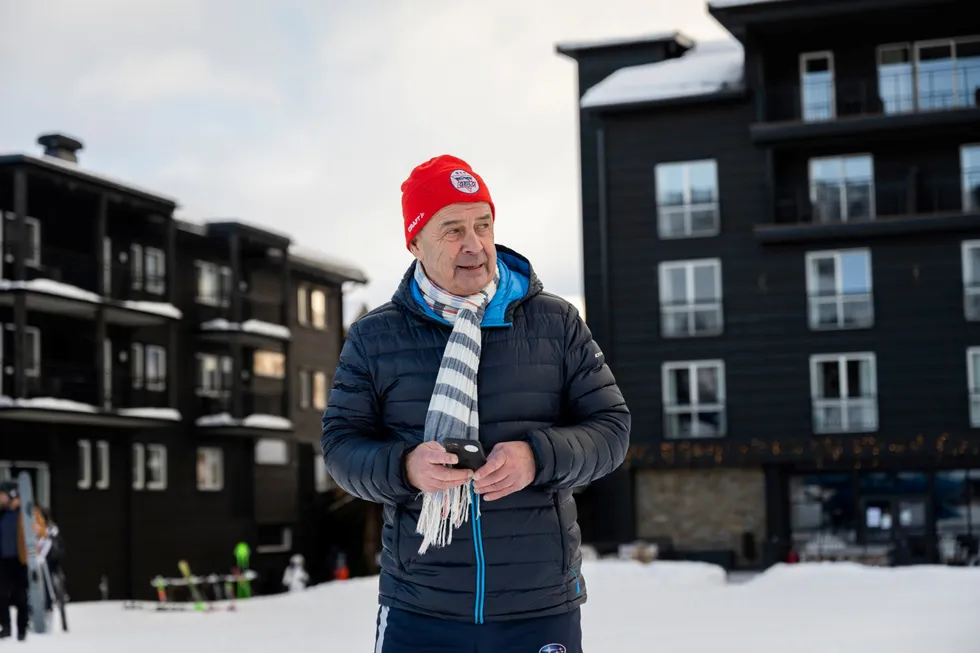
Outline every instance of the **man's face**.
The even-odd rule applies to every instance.
[[[428,277],[437,285],[454,295],[467,296],[477,293],[488,285],[496,273],[496,254],[490,205],[485,202],[472,203],[459,203],[446,206],[433,216],[411,244],[411,252],[422,264]]]

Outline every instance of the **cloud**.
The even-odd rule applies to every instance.
[[[575,64],[553,52],[556,41],[617,37],[677,28],[696,38],[715,38],[721,31],[706,15],[703,0],[606,0],[599,6],[589,0],[500,0],[482,4],[431,0],[355,2],[225,0],[109,1],[36,0],[29,3],[2,3],[0,22],[6,25],[0,56],[5,63],[0,150],[33,150],[38,133],[63,129],[86,142],[80,164],[180,198],[188,205],[220,217],[235,217],[291,233],[300,244],[358,262],[373,282],[351,294],[348,310],[366,300],[373,307],[388,299],[410,260],[402,239],[399,186],[415,164],[445,151],[469,160],[486,180],[498,208],[497,239],[528,256],[550,291],[581,301],[581,257]]]

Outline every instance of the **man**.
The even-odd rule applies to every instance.
[[[544,291],[528,259],[494,241],[495,206],[483,179],[463,160],[444,154],[416,167],[401,187],[406,246],[415,258],[391,300],[353,323],[341,354],[323,424],[322,447],[327,468],[338,484],[355,497],[384,504],[383,547],[375,653],[474,652],[513,653],[580,653],[581,647],[580,606],[586,601],[586,586],[581,574],[580,536],[572,490],[612,472],[626,457],[631,415],[599,348],[574,306]],[[441,444],[448,437],[479,441],[489,456],[476,471],[449,468],[459,459]]]
[[[10,608],[12,603],[17,609],[17,639],[22,641],[26,639],[29,619],[28,593],[27,553],[26,540],[22,523],[18,487],[16,483],[8,481],[0,484],[0,630],[0,638],[6,638],[11,636]],[[35,507],[34,528],[39,537],[45,536],[45,526],[43,518],[39,510]]]

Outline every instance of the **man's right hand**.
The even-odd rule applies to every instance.
[[[455,469],[444,466],[458,463],[457,455],[446,452],[442,445],[434,441],[429,441],[420,445],[408,454],[405,460],[406,476],[409,483],[415,488],[424,492],[431,492],[448,489],[461,485],[473,477],[473,471],[466,469]]]

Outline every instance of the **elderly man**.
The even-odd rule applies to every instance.
[[[528,259],[494,241],[495,207],[484,180],[463,160],[443,154],[416,167],[401,187],[406,246],[415,258],[390,302],[361,317],[352,327],[341,354],[329,402],[322,421],[322,448],[327,468],[338,484],[355,497],[384,504],[383,547],[375,653],[474,652],[513,653],[578,653],[581,649],[580,606],[586,601],[586,584],[581,574],[580,533],[572,491],[614,471],[624,460],[629,440],[630,414],[600,349],[573,305],[544,291]],[[488,456],[470,469],[459,468],[460,457],[443,446],[448,437],[480,444]]]

